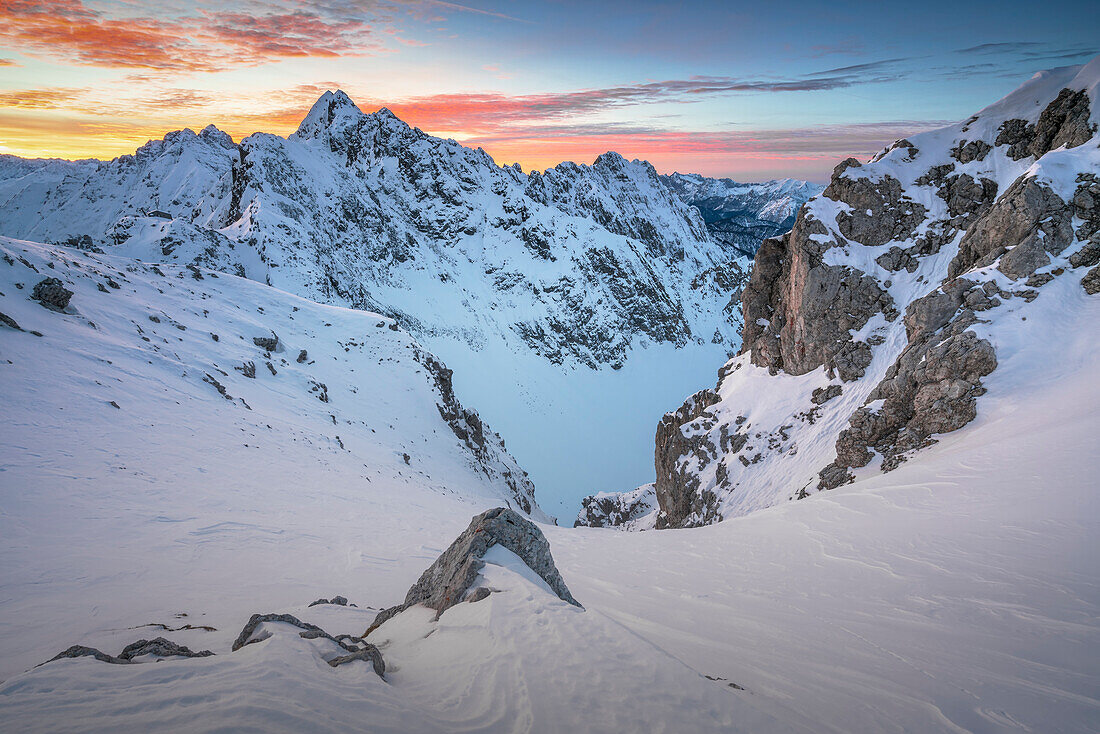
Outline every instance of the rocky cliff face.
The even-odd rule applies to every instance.
[[[1059,278],[1076,279],[1085,294],[1096,293],[1100,273],[1098,90],[1100,58],[1087,65],[1041,73],[1011,95],[957,125],[896,142],[865,165],[851,158],[838,165],[826,190],[803,206],[790,233],[764,242],[741,300],[744,326],[743,352],[723,367],[715,391],[703,391],[661,421],[656,436],[656,496],[660,504],[656,527],[680,527],[704,524],[843,484],[866,471],[889,471],[938,439],[934,436],[962,428],[979,414],[985,379],[998,368],[998,338],[1010,322],[1038,312],[1046,285]]]

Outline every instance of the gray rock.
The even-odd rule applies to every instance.
[[[975,160],[982,161],[993,147],[982,140],[975,140],[966,142],[960,141],[950,154],[963,165]]]
[[[1002,256],[997,266],[999,270],[1012,279],[1024,278],[1033,273],[1037,269],[1048,265],[1051,261],[1044,247],[1044,241],[1037,231],[1030,234],[1022,241]]]
[[[123,660],[131,661],[135,658],[147,655],[155,656],[160,658],[177,656],[182,657],[203,657],[214,656],[213,652],[206,650],[195,652],[185,646],[180,645],[162,637],[158,637],[152,640],[139,640],[125,647],[118,657]]]
[[[927,214],[926,207],[907,198],[899,180],[887,175],[876,181],[866,178],[851,178],[835,175],[823,195],[851,206],[854,211],[838,214],[837,221],[841,234],[864,245],[875,246],[894,240],[908,239]]]
[[[482,557],[492,546],[499,545],[516,554],[525,564],[545,581],[560,599],[576,606],[581,606],[572,596],[555,566],[548,541],[536,525],[511,509],[495,508],[474,517],[468,527],[421,576],[409,590],[403,603],[379,612],[367,634],[397,614],[417,604],[436,610],[437,617],[447,609],[462,601],[478,576],[483,565]]]
[[[841,385],[831,384],[824,388],[816,388],[811,395],[811,402],[816,405],[820,405],[838,396],[842,393],[842,389]]]
[[[48,277],[35,284],[32,293],[32,298],[48,309],[60,312],[67,307],[74,293],[66,288],[60,279],[53,277]]]
[[[348,635],[333,636],[316,625],[302,621],[293,615],[285,614],[253,614],[231,647],[234,652],[249,644],[260,642],[252,637],[259,625],[266,622],[276,622],[288,624],[303,629],[298,635],[305,639],[327,639],[341,647],[349,654],[329,660],[328,664],[334,667],[355,660],[366,660],[371,662],[376,673],[382,678],[385,671],[385,665],[381,654],[377,647],[359,637]]]
[[[995,145],[1009,145],[1008,155],[1015,160],[1031,156],[1037,158],[1064,145],[1071,148],[1087,143],[1096,130],[1096,126],[1089,123],[1090,104],[1086,90],[1062,89],[1057,98],[1044,109],[1035,125],[1028,125],[1026,121],[1017,119],[1009,120],[1002,124]]]
[[[475,603],[486,599],[492,593],[490,589],[486,587],[478,587],[471,592],[467,597],[466,601],[470,603]]]
[[[131,664],[131,660],[123,660],[117,657],[104,653],[98,649],[79,645],[74,645],[51,658],[51,659],[39,665],[44,665],[57,660],[69,658],[92,657],[99,661],[114,664]]]
[[[0,323],[9,328],[19,331],[24,331],[13,318],[1,312],[0,313]]]
[[[273,352],[277,350],[279,343],[279,337],[273,333],[271,337],[254,337],[253,341],[256,346],[268,352]]]
[[[1090,270],[1082,279],[1081,284],[1087,294],[1092,295],[1100,292],[1100,264]]]
[[[873,354],[869,345],[863,341],[848,341],[842,343],[828,363],[830,368],[835,369],[837,375],[843,382],[850,382],[862,377],[866,369],[871,363]]]
[[[716,421],[706,412],[709,407],[719,402],[720,398],[714,390],[703,390],[691,395],[678,410],[665,414],[656,428],[654,461],[656,470],[655,492],[660,510],[656,524],[657,529],[686,527],[720,520],[717,510],[718,498],[711,490],[700,491],[700,478],[692,469],[690,458],[696,456],[707,462],[715,453],[716,449],[704,430],[693,431],[686,437],[682,427],[697,420],[703,420],[708,427]]]
[[[339,656],[328,660],[328,664],[334,668],[347,663],[358,660],[369,662],[372,664],[374,671],[378,676],[384,678],[385,668],[385,664],[382,655],[376,646],[366,643],[366,648],[343,656]]]
[[[581,502],[581,508],[573,527],[618,527],[640,518],[653,510],[656,499],[655,491],[651,489],[646,490],[641,488],[633,491],[620,493],[604,493],[586,496]]]
[[[992,344],[967,329],[977,321],[972,310],[964,306],[976,291],[983,300],[991,295],[971,281],[960,279],[949,283],[940,290],[910,304],[905,316],[908,344],[869,397],[868,402],[883,400],[880,410],[862,407],[849,417],[849,424],[836,441],[837,459],[819,472],[819,489],[832,489],[848,480],[850,467],[865,466],[873,458],[872,449],[884,458],[882,468],[887,472],[904,460],[901,454],[930,444],[932,434],[950,432],[968,424],[976,415],[976,398],[985,392],[980,379],[995,370],[997,363]]]
[[[1070,215],[1067,204],[1047,186],[1033,177],[1020,176],[989,209],[985,215],[970,227],[960,242],[958,253],[949,265],[948,278],[955,278],[976,265],[990,264],[1012,247],[1043,231],[1043,248],[1047,253],[1058,254],[1073,240]]]
[[[306,362],[308,359],[307,349],[302,349],[299,353],[296,360],[300,364]]]
[[[883,313],[889,321],[898,316],[892,298],[873,277],[852,268],[824,264],[822,255],[829,247],[810,238],[827,230],[819,222],[804,219],[804,208],[791,232],[782,238],[765,241],[757,255],[756,264],[742,295],[744,320],[742,352],[750,351],[753,363],[774,373],[780,370],[796,375],[804,374],[823,365],[832,366],[838,353],[853,348],[850,331],[861,329],[874,314]]]
[[[150,655],[160,658],[171,657],[203,657],[214,656],[213,652],[207,650],[196,652],[162,637],[158,637],[152,640],[141,639],[125,647],[119,656],[113,656],[91,647],[75,645],[58,654],[41,665],[61,659],[84,657],[92,657],[99,661],[114,664],[134,664],[134,658]]]

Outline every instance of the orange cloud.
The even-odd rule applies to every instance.
[[[149,18],[109,18],[85,6],[82,0],[0,0],[0,38],[22,51],[87,65],[193,71],[216,71],[235,65],[254,65],[273,60],[313,56],[328,57],[381,51],[383,47],[372,38],[371,28],[366,22],[349,19],[327,20],[314,13],[299,11],[261,14],[204,12],[199,16],[164,20]]]
[[[61,108],[68,107],[72,102],[80,97],[86,90],[71,88],[46,88],[42,89],[0,91],[0,107],[9,108]]]

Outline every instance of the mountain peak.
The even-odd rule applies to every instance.
[[[357,119],[364,114],[347,94],[341,90],[326,91],[313,105],[303,120],[295,134],[299,139],[311,139],[319,137],[323,132],[338,125],[342,127],[349,120]]]

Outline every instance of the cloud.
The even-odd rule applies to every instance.
[[[998,42],[994,43],[988,43],[957,50],[956,52],[962,54],[990,54],[1017,51],[1021,51],[1029,48],[1041,46],[1043,44],[1036,42]]]
[[[85,93],[85,89],[57,87],[53,88],[14,90],[8,90],[0,91],[0,107],[7,108],[40,109],[52,109],[67,108]]]
[[[809,74],[808,77],[847,78],[855,79],[858,74],[870,71],[876,71],[887,68],[895,67],[905,62],[914,60],[918,57],[902,57],[840,67]]]
[[[0,58],[0,67],[8,67],[21,66],[12,59],[4,58]]]
[[[366,21],[345,18],[327,19],[316,13],[299,9],[260,13],[201,11],[197,15],[166,19],[142,17],[111,18],[86,6],[81,0],[0,0],[0,38],[22,51],[85,65],[161,70],[218,71],[230,66],[253,65],[289,58],[342,56],[381,52],[384,48]]]

